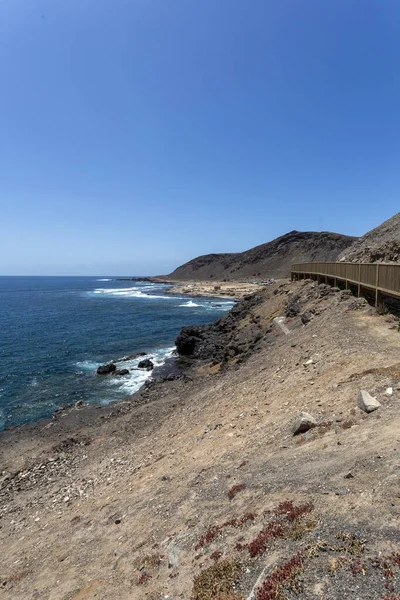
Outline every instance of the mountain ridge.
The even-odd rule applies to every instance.
[[[290,276],[290,267],[293,262],[326,261],[335,261],[344,250],[355,242],[358,238],[331,232],[302,232],[293,230],[269,242],[257,246],[243,252],[233,253],[212,253],[199,256],[179,266],[171,273],[163,277],[172,280],[206,280],[210,279],[223,280],[232,280],[262,278],[282,278]]]

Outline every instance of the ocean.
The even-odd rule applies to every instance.
[[[110,277],[4,277],[0,278],[0,430],[51,416],[55,409],[81,400],[90,403],[105,404],[122,399],[138,390],[152,373],[137,369],[138,361],[149,356],[157,367],[173,354],[175,339],[183,325],[206,324],[216,320],[232,308],[233,301],[210,298],[191,298],[165,294],[167,285],[138,281],[123,281]],[[130,374],[123,376],[101,376],[96,373],[98,365],[139,352],[145,352],[146,356],[121,363],[120,368],[129,368]]]

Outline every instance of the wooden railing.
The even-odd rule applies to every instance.
[[[338,281],[345,282],[346,288],[352,285],[358,286],[358,295],[361,295],[363,289],[368,289],[375,292],[375,302],[378,306],[380,295],[400,298],[400,264],[374,263],[319,262],[310,262],[304,263],[293,264],[291,269],[292,279],[297,279],[307,277],[311,277],[328,283],[333,282],[336,286]]]

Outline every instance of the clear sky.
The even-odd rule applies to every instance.
[[[400,210],[400,0],[0,0],[0,274],[161,274],[202,253],[245,250],[292,230],[329,230],[359,236]]]

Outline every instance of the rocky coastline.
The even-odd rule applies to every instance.
[[[366,302],[352,297],[350,291],[306,281],[276,283],[242,299],[229,314],[209,326],[183,328],[176,341],[178,356],[164,365],[135,395],[108,406],[88,406],[82,403],[59,410],[52,418],[1,433],[0,525],[7,552],[1,557],[2,593],[6,600],[33,597],[47,600],[116,599],[160,600],[164,597],[212,600],[217,590],[225,599],[262,598],[260,588],[275,585],[282,598],[305,599],[358,597],[370,600],[400,593],[397,477],[400,376],[398,361],[398,321],[389,315],[379,315]],[[366,412],[360,405],[360,389],[363,399],[375,398],[374,411]],[[289,571],[291,588],[283,575]]]

